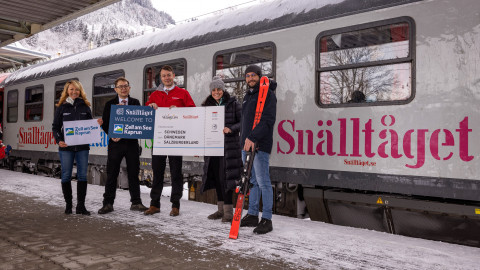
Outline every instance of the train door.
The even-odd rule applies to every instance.
[[[3,121],[4,109],[4,87],[0,87],[0,140],[4,139],[2,138],[4,125]],[[4,80],[11,74],[9,73],[3,73],[5,74],[0,74],[0,86]]]

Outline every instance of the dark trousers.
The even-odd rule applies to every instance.
[[[117,180],[120,170],[120,166],[123,158],[125,157],[127,168],[128,181],[131,200],[132,204],[141,204],[139,180],[139,165],[140,167],[139,154],[138,141],[130,139],[122,139],[118,142],[109,141],[108,149],[107,170],[107,179],[105,187],[104,199],[103,204],[113,204],[116,196]]]
[[[150,206],[160,207],[160,198],[162,193],[164,182],[164,178],[166,163],[167,156],[163,155],[152,155],[153,183],[150,195],[151,199]],[[170,202],[172,203],[172,207],[180,208],[180,200],[182,196],[183,192],[183,185],[182,162],[183,156],[168,156],[171,177],[172,189]]]
[[[208,171],[212,175],[208,175],[215,180],[215,185],[217,197],[217,201],[224,201],[224,204],[232,204],[232,199],[233,191],[231,190],[226,191],[225,174],[224,157],[219,157],[215,156],[210,158]]]

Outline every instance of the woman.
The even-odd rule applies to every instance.
[[[240,179],[242,163],[241,158],[241,150],[239,141],[239,137],[241,117],[241,106],[237,101],[235,97],[231,97],[225,90],[224,83],[219,76],[215,76],[210,84],[211,93],[202,104],[202,106],[225,106],[225,125],[223,132],[225,137],[224,148],[224,157],[220,156],[204,157],[204,171],[201,191],[203,192],[209,189],[216,188],[218,211],[208,216],[208,219],[222,219],[222,222],[231,222],[233,218],[233,212],[232,195],[236,185],[236,180]]]
[[[90,107],[90,102],[87,100],[85,92],[80,82],[76,80],[71,80],[66,83],[55,112],[54,121],[52,125],[52,129],[55,139],[59,146],[59,155],[61,163],[61,179],[62,189],[66,204],[65,214],[72,214],[72,194],[71,179],[74,160],[76,160],[77,166],[77,199],[76,214],[89,215],[91,213],[85,209],[85,200],[87,189],[87,174],[89,150],[90,148],[88,144],[69,146],[65,143],[64,137],[63,126],[64,121],[85,120],[93,119]],[[98,123],[101,124],[101,118]]]

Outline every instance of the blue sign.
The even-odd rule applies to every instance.
[[[114,138],[143,139],[153,139],[154,134],[155,110],[152,108],[147,106],[119,105],[112,105],[111,110],[109,126],[109,137]]]

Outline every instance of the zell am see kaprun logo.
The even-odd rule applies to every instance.
[[[114,124],[114,128],[113,132],[116,134],[123,134],[123,130],[124,126],[123,124]]]
[[[66,128],[66,136],[70,136],[74,135],[74,129],[72,128]]]

